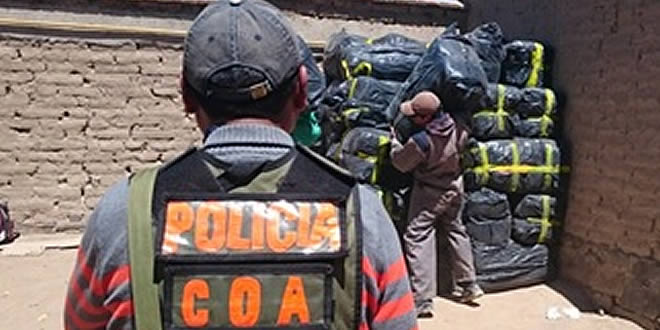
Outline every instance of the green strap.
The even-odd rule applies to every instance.
[[[151,210],[153,190],[158,168],[154,167],[137,173],[131,178],[128,211],[128,228],[129,254],[131,274],[131,286],[136,330],[156,330],[161,329],[161,319],[159,305],[159,296],[158,285],[153,282],[154,266],[153,231],[151,221]]]

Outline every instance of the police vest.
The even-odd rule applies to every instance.
[[[130,180],[129,223],[129,253],[135,329],[228,329],[249,328],[272,329],[358,329],[361,320],[362,260],[361,225],[355,179],[304,147],[298,147],[277,163],[247,164],[238,168],[228,166],[202,151],[191,150],[165,166],[136,173]]]

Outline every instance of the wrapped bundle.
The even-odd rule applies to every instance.
[[[543,86],[545,51],[544,46],[540,43],[532,41],[528,41],[516,40],[504,46],[506,57],[502,63],[501,82],[505,84],[520,87],[539,87]]]
[[[515,122],[515,127],[516,135],[521,137],[538,138],[546,138],[552,136],[554,129],[554,120],[557,109],[557,105],[555,93],[551,89],[537,88],[527,88],[522,89],[521,100],[517,105],[515,110],[519,118]]]
[[[514,212],[513,228],[511,236],[513,240],[522,245],[533,245],[539,243],[547,243],[552,242],[555,235],[553,235],[553,228],[557,226],[555,210],[556,206],[556,198],[546,195],[526,195],[519,203]]]
[[[349,88],[347,96],[348,96],[348,101],[358,105],[366,105],[384,112],[390,101],[397,92],[401,85],[400,82],[376,79],[371,77],[362,76],[351,79],[348,84]]]
[[[463,165],[465,169],[464,176],[466,184],[469,190],[475,190],[481,187],[488,187],[500,192],[506,192],[527,194],[532,193],[548,193],[556,190],[559,184],[560,164],[560,152],[555,141],[547,139],[522,139],[496,140],[485,142],[470,141],[468,148],[463,158]]]
[[[506,55],[503,44],[503,33],[499,25],[495,22],[491,22],[480,26],[465,35],[466,38],[474,48],[480,58],[481,64],[487,76],[488,82],[494,83],[499,82],[501,70],[501,64]]]
[[[425,52],[426,48],[425,44],[419,41],[397,33],[389,33],[377,39],[370,40],[365,41],[369,44],[376,45],[383,45],[405,49],[411,52],[421,54]]]
[[[362,36],[347,33],[343,28],[342,31],[332,34],[329,39],[324,50],[323,61],[323,70],[330,81],[341,81],[345,80],[344,74],[344,70],[341,65],[345,53],[349,48],[356,47],[361,47],[366,44],[367,38]]]
[[[468,194],[463,217],[464,223],[471,238],[482,243],[493,245],[506,244],[509,240],[512,228],[512,219],[508,200],[505,194],[498,193],[486,188]]]
[[[339,165],[347,169],[362,181],[377,185],[387,190],[394,191],[409,186],[411,179],[409,175],[400,172],[391,165],[389,154],[391,143],[390,136],[388,131],[367,127],[357,127],[349,130],[342,139],[336,158]]]
[[[529,247],[522,246],[509,239],[505,244],[499,245],[490,245],[477,242],[472,242],[472,247],[477,277],[477,282],[487,291],[496,291],[516,288],[544,282],[550,273],[548,268],[549,256],[549,251],[547,246],[539,244]]]
[[[434,92],[441,100],[446,111],[452,113],[456,119],[464,118],[463,122],[468,123],[472,114],[482,108],[487,86],[487,79],[478,56],[468,41],[463,37],[450,31],[434,39],[413,71],[406,80],[390,103],[388,110],[391,118],[395,118],[401,103],[414,97],[417,93],[427,90]]]
[[[331,37],[325,52],[324,68],[326,73],[331,80],[347,80],[357,76],[369,76],[379,79],[399,81],[404,81],[415,67],[425,50],[419,44],[408,41],[404,41],[399,37],[385,37],[381,40],[377,39],[372,42],[359,36],[350,35],[343,31]]]
[[[486,108],[474,114],[471,122],[472,136],[480,140],[487,140],[509,138],[513,137],[515,122],[514,111],[521,98],[521,94],[519,89],[515,87],[498,84],[489,84],[485,100],[485,104]]]

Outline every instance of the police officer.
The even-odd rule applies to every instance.
[[[193,115],[204,136],[203,146],[186,152],[161,167],[145,170],[115,184],[102,198],[89,219],[69,286],[64,315],[66,329],[108,328],[113,329],[295,327],[303,325],[341,329],[416,329],[416,315],[405,264],[394,228],[376,193],[307,149],[295,145],[289,134],[306,105],[307,72],[302,64],[296,35],[279,10],[262,0],[222,0],[208,5],[193,22],[185,41],[181,82],[185,112]]]

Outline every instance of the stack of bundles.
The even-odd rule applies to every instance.
[[[471,116],[472,139],[463,157],[465,187],[469,196],[465,211],[464,221],[472,241],[478,280],[486,290],[502,290],[544,281],[552,268],[549,245],[555,242],[557,237],[555,229],[558,225],[555,215],[556,200],[554,196],[559,189],[561,162],[561,152],[554,138],[557,107],[556,94],[550,89],[542,88],[545,53],[543,45],[528,41],[514,41],[504,46],[506,56],[502,60],[499,83],[489,83],[482,108]],[[487,210],[492,217],[511,221],[476,221],[478,213],[483,217]],[[511,223],[506,229],[504,223]]]
[[[518,87],[539,87],[543,86],[544,73],[545,67],[545,47],[540,43],[532,41],[527,41],[517,40],[505,45],[506,56],[502,64],[501,83]]]
[[[392,95],[396,93],[401,83],[392,81],[380,80],[369,77],[357,77],[340,83],[335,82],[328,88],[321,102],[327,105],[321,117],[321,121],[324,133],[324,144],[328,147],[323,151],[330,159],[335,153],[341,139],[348,130],[355,127],[372,127],[382,129],[389,133],[389,121],[385,109]]]
[[[423,44],[417,41],[398,34],[391,34],[374,40],[365,38],[361,36],[349,34],[342,30],[342,31],[331,36],[324,53],[324,71],[330,80],[347,80],[357,76],[369,76],[379,79],[399,81],[404,81],[412,71],[426,49]]]
[[[503,139],[512,137],[515,129],[515,110],[519,103],[521,98],[520,90],[517,88],[499,84],[489,84],[488,87],[485,100],[485,108],[473,115],[471,123],[473,137],[479,140]]]
[[[412,179],[411,175],[402,173],[393,167],[389,157],[391,142],[389,132],[371,127],[356,127],[349,130],[342,139],[334,158],[337,163],[355,175],[360,181],[370,183],[381,190],[383,201],[393,220],[403,220],[405,216],[405,200],[407,193],[406,188],[410,186]]]
[[[484,186],[502,192],[522,194],[533,193],[551,193],[556,191],[559,185],[560,159],[560,152],[555,141],[548,139],[532,139],[519,138],[511,140],[495,140],[484,142],[471,141],[463,157],[465,171],[464,176],[467,190],[474,190]]]
[[[543,88],[525,88],[521,89],[511,86],[499,84],[489,84],[485,101],[486,107],[472,116],[471,124],[473,137],[482,141],[515,137],[540,138],[548,138],[553,136],[557,104],[555,94],[551,89]]]
[[[469,193],[463,218],[465,224],[472,241],[472,247],[477,273],[477,280],[485,290],[493,291],[541,282],[547,274],[548,249],[544,246],[524,246],[511,238],[518,229],[522,235],[522,230],[515,227],[517,223],[512,218],[510,206],[507,195],[485,188]]]

